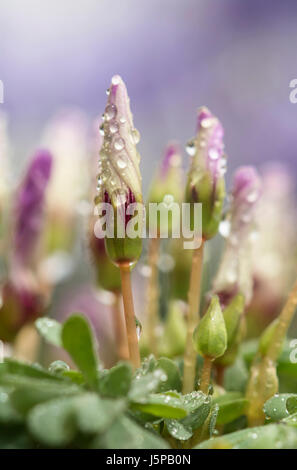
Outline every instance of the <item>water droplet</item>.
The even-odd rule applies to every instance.
[[[255,191],[252,191],[248,194],[246,198],[247,202],[252,203],[256,202],[259,196],[259,192],[257,190],[253,190]]]
[[[219,162],[219,171],[222,177],[226,172],[227,170],[227,161],[226,157],[223,157]]]
[[[113,104],[111,104],[107,106],[105,110],[105,117],[107,121],[109,121],[116,117],[117,110],[116,106]]]
[[[99,128],[99,131],[102,136],[104,136],[104,124],[102,123]]]
[[[117,166],[121,169],[122,169],[126,168],[127,164],[124,158],[125,157],[120,157],[122,156],[118,157],[117,162]]]
[[[171,194],[166,194],[163,199],[164,204],[168,207],[170,207],[174,202],[174,196]]]
[[[111,134],[114,134],[118,132],[119,128],[119,126],[117,122],[116,121],[112,121],[109,126],[109,130]]]
[[[106,94],[109,95],[110,93],[110,89],[109,87],[106,91]]]
[[[220,222],[219,229],[219,233],[220,233],[222,237],[227,238],[229,237],[231,229],[231,224],[229,220],[223,220]]]
[[[125,145],[125,143],[123,139],[121,138],[117,138],[114,143],[114,148],[119,151],[123,149]]]
[[[111,83],[112,81],[112,85],[116,86],[117,85],[120,83],[120,79],[121,80],[119,75],[114,75],[112,78]]]
[[[211,148],[209,151],[209,158],[212,160],[217,160],[219,157],[220,156],[218,150],[214,148]]]
[[[138,144],[140,140],[140,135],[139,131],[135,128],[133,130],[132,128],[131,135],[131,140],[133,144]]]
[[[196,152],[196,147],[195,142],[196,141],[192,140],[188,142],[186,146],[186,151],[190,156],[194,156]]]
[[[121,116],[119,120],[121,124],[127,123],[126,122],[126,118],[123,116]]]
[[[202,126],[205,130],[206,129],[210,127],[214,124],[214,118],[204,118],[201,122],[201,128]]]

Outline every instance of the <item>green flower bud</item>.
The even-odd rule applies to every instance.
[[[90,244],[90,248],[92,253],[95,264],[96,272],[96,278],[98,286],[105,290],[112,291],[116,291],[120,290],[121,285],[120,274],[118,269],[110,260],[106,252],[104,238],[98,238],[93,234],[91,234]]]
[[[159,351],[160,355],[165,355],[170,357],[174,357],[183,354],[186,342],[186,336],[187,332],[185,316],[184,317],[185,304],[180,301],[172,301],[170,304],[168,313],[164,327],[164,331],[161,342]]]
[[[218,297],[214,296],[211,301],[206,313],[201,320],[198,326],[195,330],[193,336],[194,345],[198,353],[202,354],[204,357],[208,357],[215,359],[223,355],[227,347],[227,333],[224,319]]]
[[[186,190],[186,201],[190,203],[202,203],[202,234],[204,239],[209,239],[216,235],[221,220],[223,204],[225,197],[225,183],[224,179],[225,167],[225,163],[223,139],[223,129],[218,119],[212,115],[208,109],[204,107],[198,110],[198,132],[196,138],[191,141],[187,146],[188,153],[193,157],[191,167],[189,172]]]
[[[240,322],[241,316],[244,310],[245,305],[244,296],[241,294],[237,294],[231,301],[225,309],[224,308],[223,314],[225,322],[227,334],[227,347],[230,348],[235,342],[237,338],[237,334]]]

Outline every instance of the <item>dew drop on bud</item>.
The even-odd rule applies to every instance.
[[[102,136],[104,136],[104,127],[103,123],[102,123],[99,128],[99,131]]]
[[[222,220],[219,225],[219,233],[220,233],[222,237],[227,238],[229,237],[231,229],[231,225],[229,220]]]
[[[142,325],[140,321],[139,321],[137,317],[135,317],[136,332],[138,340],[140,340],[141,335],[142,331]]]
[[[111,83],[112,81],[112,85],[116,86],[120,83],[120,79],[119,75],[114,75],[112,78]]]
[[[106,94],[109,95],[110,93],[110,89],[109,88],[106,90]]]
[[[212,160],[217,160],[219,157],[219,153],[217,149],[213,148],[212,147],[209,151],[209,158]]]
[[[133,144],[138,144],[140,140],[140,135],[139,131],[135,128],[133,130],[132,128],[131,135],[131,140]]]
[[[123,149],[125,144],[124,140],[121,138],[117,138],[114,143],[114,148],[119,151]]]
[[[188,142],[186,146],[186,152],[189,154],[187,155],[194,156],[196,152],[196,150],[195,141],[193,140],[192,140]]]
[[[127,164],[123,156],[122,158],[121,155],[117,160],[117,166],[121,169],[122,169],[126,168]]]
[[[118,123],[115,121],[114,121],[110,123],[109,130],[111,134],[116,134],[114,133],[118,132],[119,128]]]

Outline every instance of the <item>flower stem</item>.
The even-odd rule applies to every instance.
[[[155,238],[151,238],[149,244],[149,251],[148,258],[150,270],[150,277],[148,286],[147,299],[147,325],[148,343],[151,353],[157,357],[158,353],[158,348],[156,330],[158,322],[158,300],[159,296],[158,281],[158,270],[157,266],[159,254],[159,249],[160,241],[159,236]]]
[[[114,303],[112,307],[113,327],[114,327],[115,339],[117,351],[117,356],[118,360],[129,360],[129,353],[127,341],[127,337],[125,327],[123,315],[121,309],[121,295],[118,291],[114,293]]]
[[[128,263],[120,263],[119,266],[121,278],[124,309],[126,326],[128,345],[130,361],[135,368],[138,368],[140,365],[140,357],[138,341],[136,329],[135,317],[133,299],[131,282],[130,271],[130,267]]]
[[[192,266],[191,271],[190,284],[188,296],[187,332],[186,347],[184,357],[184,366],[183,389],[184,394],[192,392],[195,386],[196,360],[196,352],[194,348],[192,339],[194,330],[196,327],[199,320],[200,289],[201,284],[203,260],[203,250],[204,242],[202,241],[201,245],[193,251]]]
[[[201,378],[200,390],[205,394],[207,394],[210,383],[211,372],[212,368],[212,359],[209,357],[204,357],[204,362],[202,371]]]

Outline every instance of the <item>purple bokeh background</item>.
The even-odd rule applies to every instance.
[[[207,105],[222,122],[225,129],[226,150],[232,171],[239,164],[260,164],[265,161],[279,159],[287,162],[295,172],[297,106],[289,102],[289,82],[297,76],[297,30],[296,26],[297,4],[294,0],[149,0],[145,1],[133,0],[23,0],[2,0],[0,8],[0,79],[4,82],[5,102],[2,106],[9,114],[11,131],[15,149],[14,158],[16,162],[27,159],[38,143],[42,129],[46,122],[60,107],[75,106],[83,109],[91,119],[103,111],[106,99],[105,91],[113,74],[119,73],[127,83],[136,125],[142,136],[139,148],[141,154],[145,188],[168,140],[177,139],[184,144],[195,131],[197,106]]]

